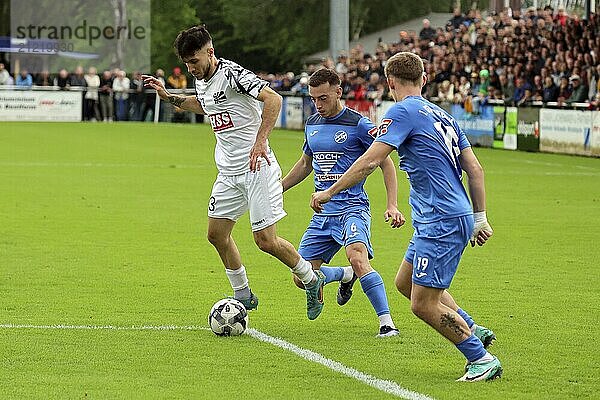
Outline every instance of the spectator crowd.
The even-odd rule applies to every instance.
[[[432,28],[428,20],[423,20],[423,27],[419,33],[403,31],[399,32],[399,40],[393,43],[379,43],[372,54],[359,45],[351,49],[349,54],[340,54],[335,62],[328,58],[307,67],[305,72],[297,80],[292,72],[278,75],[268,74],[263,75],[276,90],[302,94],[307,93],[307,76],[323,66],[335,69],[341,76],[344,96],[349,99],[381,101],[391,99],[383,72],[386,61],[391,55],[401,51],[410,51],[420,55],[426,62],[428,81],[423,94],[430,99],[463,104],[468,109],[492,100],[514,105],[556,103],[560,106],[567,106],[573,103],[590,103],[590,107],[597,107],[600,100],[600,19],[594,12],[588,20],[568,15],[562,7],[555,12],[550,6],[538,11],[532,7],[523,12],[508,10],[484,18],[479,10],[470,10],[465,16],[457,9],[445,27]]]
[[[446,26],[434,28],[427,19],[423,20],[423,27],[418,34],[413,31],[401,31],[397,42],[389,43],[379,42],[371,54],[358,44],[347,54],[340,54],[335,61],[328,57],[319,63],[308,65],[302,73],[260,74],[277,91],[300,96],[308,96],[308,76],[323,66],[335,69],[342,79],[343,96],[347,99],[373,101],[376,105],[385,100],[391,100],[384,74],[384,66],[390,56],[401,51],[411,51],[421,56],[426,62],[427,83],[422,94],[431,100],[461,104],[468,111],[476,112],[479,106],[488,102],[503,102],[510,105],[545,104],[568,106],[574,103],[588,103],[590,108],[599,108],[600,101],[600,17],[593,12],[588,20],[569,15],[561,8],[555,11],[549,6],[540,11],[532,7],[523,12],[508,9],[502,12],[484,17],[479,10],[470,10],[465,16],[457,8]],[[156,97],[153,92],[144,90],[140,72],[134,72],[128,77],[125,71],[117,69],[103,71],[100,75],[93,66],[86,73],[81,66],[70,73],[62,68],[55,76],[46,71],[33,75],[23,68],[14,77],[0,62],[0,85],[13,85],[18,88],[42,87],[47,86],[62,90],[77,88],[83,92],[83,119],[93,121],[132,120],[137,121],[152,120]],[[163,70],[159,69],[154,73],[169,89],[186,89],[189,83],[179,67],[175,67],[171,75],[166,78]],[[186,121],[186,113],[174,107],[172,121]]]

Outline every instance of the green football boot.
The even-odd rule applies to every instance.
[[[466,373],[460,378],[456,381],[463,382],[488,381],[493,379],[500,378],[503,372],[500,361],[494,356],[492,361],[481,363],[469,363]]]
[[[324,305],[323,296],[323,289],[325,278],[324,274],[321,271],[317,270],[314,272],[317,278],[316,282],[310,286],[306,287],[307,303],[307,315],[309,320],[313,320],[317,318],[322,311]]]

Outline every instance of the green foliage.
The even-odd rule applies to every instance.
[[[152,27],[151,46],[151,58],[152,72],[159,68],[165,69],[167,77],[172,68],[177,65],[182,66],[181,62],[176,55],[172,45],[178,33],[185,28],[196,25],[199,22],[195,14],[196,10],[190,5],[194,0],[151,0],[151,23]]]

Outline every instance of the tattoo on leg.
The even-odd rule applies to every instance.
[[[441,326],[446,327],[447,327],[453,331],[459,338],[463,336],[464,333],[456,321],[455,316],[450,313],[446,313],[441,315]]]
[[[186,99],[185,97],[182,97],[174,95],[171,95],[167,98],[170,103],[178,107],[180,107],[182,104]]]

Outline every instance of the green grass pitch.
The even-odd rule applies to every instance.
[[[484,248],[467,249],[450,290],[459,303],[480,323],[493,329],[499,338],[490,350],[503,361],[504,378],[490,383],[465,384],[453,382],[462,374],[464,358],[452,345],[411,314],[409,303],[394,290],[393,279],[413,229],[408,225],[395,231],[383,223],[385,197],[380,171],[369,178],[366,186],[372,202],[374,266],[384,278],[393,317],[402,334],[388,340],[376,340],[377,319],[358,285],[351,303],[339,308],[335,302],[336,286],[327,287],[324,313],[314,322],[305,317],[305,294],[293,286],[287,268],[255,247],[246,215],[233,230],[253,288],[262,305],[250,315],[250,326],[363,372],[438,399],[579,399],[600,397],[600,358],[595,341],[599,338],[600,288],[600,159],[482,149],[475,149],[486,171],[488,215],[496,233]],[[213,158],[214,136],[206,125],[0,123],[0,324],[46,325],[196,325],[205,326],[210,305],[231,291],[217,254],[206,240],[206,205],[216,172]],[[181,399],[390,399],[395,397],[247,335],[236,338],[219,338],[206,330],[159,331],[55,329],[17,329],[0,327],[0,399],[147,399],[158,398]],[[310,179],[284,195],[287,217],[278,224],[278,232],[297,246],[312,213],[308,206],[312,185]],[[279,130],[273,133],[270,140],[285,174],[301,154],[302,133]],[[408,217],[408,183],[399,172],[399,206]],[[331,264],[347,265],[342,252]]]

